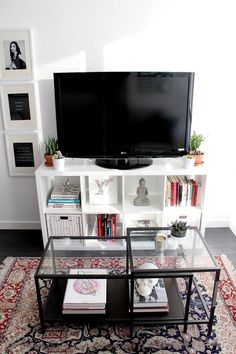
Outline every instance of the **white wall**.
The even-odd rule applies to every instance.
[[[54,72],[64,71],[135,70],[195,71],[196,75],[194,97],[193,128],[207,136],[207,140],[203,147],[209,164],[209,172],[207,198],[207,225],[222,226],[232,224],[232,215],[230,206],[232,186],[229,182],[228,175],[235,179],[235,172],[230,168],[231,155],[229,151],[233,149],[235,117],[236,117],[235,92],[236,73],[235,69],[236,57],[234,49],[236,26],[234,18],[234,0],[116,0],[50,0],[46,1],[28,0],[18,1],[0,0],[0,21],[2,29],[21,28],[31,28],[33,36],[33,48],[35,75],[39,89],[41,116],[44,136],[56,133],[52,77]],[[38,213],[34,177],[8,177],[5,147],[3,139],[1,117],[0,118],[0,164],[1,202],[0,227],[14,223],[18,227],[32,221],[32,228],[39,219]]]

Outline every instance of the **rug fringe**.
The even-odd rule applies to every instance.
[[[5,258],[3,262],[2,263],[1,265],[0,263],[0,284],[1,284],[5,277],[5,276],[7,273],[11,264],[12,264],[14,257],[9,257]]]
[[[236,270],[232,263],[228,258],[226,255],[223,254],[219,257],[221,257],[224,263],[225,264],[230,277],[231,277],[231,279],[234,283],[235,287],[236,285]]]

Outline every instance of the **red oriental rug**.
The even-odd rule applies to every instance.
[[[149,354],[153,353],[166,354],[170,353],[199,354],[236,354],[236,291],[235,284],[236,274],[231,264],[225,256],[217,256],[216,259],[222,270],[218,294],[218,303],[211,337],[206,338],[207,328],[203,325],[189,325],[186,334],[182,332],[182,326],[165,326],[147,327],[139,326],[135,328],[135,334],[133,338],[129,338],[129,328],[123,325],[110,325],[106,324],[97,326],[88,324],[80,325],[73,324],[65,325],[47,326],[45,334],[41,334],[34,281],[34,273],[39,262],[39,258],[7,258],[0,268],[0,354],[7,354],[25,353],[34,354],[59,354],[64,353],[68,354],[95,353],[100,354],[117,353],[121,354],[132,353]],[[202,294],[206,297],[206,289],[210,288],[209,274],[201,273]]]

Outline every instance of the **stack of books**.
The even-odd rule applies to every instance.
[[[137,288],[135,285],[134,292],[134,303],[133,312],[168,312],[169,310],[168,298],[167,295],[164,282],[162,278],[158,278],[156,279],[157,283],[153,286],[151,293],[147,296],[142,296],[138,293]]]
[[[64,298],[62,312],[64,314],[106,314],[107,286],[107,279],[78,278],[76,279],[68,279]],[[71,269],[69,274],[97,274],[98,276],[103,274],[107,274],[107,270],[97,269]]]
[[[52,191],[49,195],[47,202],[49,208],[79,208],[80,206],[80,195],[79,186],[71,185],[68,187],[67,187],[63,185],[59,186],[55,186]]]

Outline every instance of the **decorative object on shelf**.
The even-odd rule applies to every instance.
[[[135,281],[135,288],[139,295],[143,296],[145,297],[150,295],[152,291],[153,287],[154,287],[158,280],[157,278],[137,278]],[[150,262],[147,262],[143,264],[137,269],[144,269],[149,270],[154,269],[158,269],[158,267],[154,264]]]
[[[140,178],[139,181],[139,185],[136,191],[137,196],[134,200],[134,205],[137,206],[148,206],[150,203],[150,201],[148,197],[148,190],[146,186],[146,182],[144,178]]]
[[[167,240],[167,236],[164,234],[156,234],[155,239],[155,247],[156,251],[162,253],[165,249],[166,242]]]
[[[195,155],[187,154],[189,155],[184,155],[183,158],[183,168],[188,169],[190,169],[194,167],[195,163]]]
[[[52,158],[56,151],[58,151],[58,142],[56,138],[48,136],[48,138],[45,142],[45,152],[44,156],[46,163],[45,161],[45,165],[49,167],[53,166],[53,162]]]
[[[1,76],[5,79],[32,79],[33,77],[32,66],[31,43],[31,34],[30,30],[0,30],[0,72]]]
[[[182,237],[186,236],[187,228],[188,230],[189,226],[187,226],[187,222],[179,220],[176,220],[170,225],[171,229],[171,235],[177,237]]]
[[[117,181],[117,176],[107,176],[97,175],[95,176],[90,176],[88,177],[89,183],[89,199],[91,204],[117,204],[118,202]]]
[[[205,138],[202,134],[198,134],[194,131],[190,138],[190,154],[195,156],[195,166],[201,165],[203,163],[203,159],[204,153],[200,151],[200,147]]]
[[[54,186],[52,190],[49,194],[47,202],[47,206],[50,208],[64,208],[69,209],[80,208],[81,203],[80,196],[80,191],[79,186],[69,184],[68,186],[66,181],[63,185]],[[69,179],[68,177],[67,182]]]
[[[53,162],[53,166],[55,170],[60,171],[64,171],[65,167],[65,158],[62,154],[60,150],[56,151],[52,158]]]

